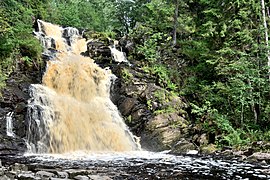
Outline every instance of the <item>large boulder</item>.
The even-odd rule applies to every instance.
[[[188,131],[188,124],[187,120],[186,120],[180,116],[175,112],[171,112],[173,113],[165,113],[154,116],[147,122],[141,138],[142,146],[149,150],[155,150],[159,151],[171,149],[180,139],[188,137],[187,135]]]

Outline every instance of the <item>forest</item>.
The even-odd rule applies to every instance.
[[[202,127],[205,132],[215,137],[215,145],[223,146],[245,147],[257,141],[269,141],[270,137],[270,85],[270,58],[268,30],[270,14],[268,2],[252,0],[237,0],[233,1],[221,0],[114,0],[9,0],[0,1],[0,88],[4,90],[6,80],[10,74],[20,68],[27,68],[38,69],[42,63],[42,48],[39,42],[32,34],[35,21],[39,19],[64,26],[70,26],[85,30],[99,32],[116,39],[125,35],[134,41],[133,51],[127,57],[130,62],[135,59],[143,64],[145,73],[156,77],[156,83],[172,93],[183,98],[188,105],[189,121],[198,126]],[[174,111],[171,107],[168,111]]]

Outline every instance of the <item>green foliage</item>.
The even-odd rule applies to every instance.
[[[152,110],[152,100],[150,99],[148,99],[146,103],[148,108],[148,109]]]
[[[161,114],[173,113],[178,111],[174,108],[170,106],[166,107],[165,108],[154,111],[155,116],[156,115]]]
[[[199,1],[195,9],[198,17],[194,17],[196,25],[195,31],[191,33],[189,38],[180,40],[181,49],[180,52],[184,55],[187,62],[187,72],[183,88],[181,92],[191,103],[195,121],[204,126],[204,130],[210,133],[215,133],[218,138],[218,143],[232,145],[245,145],[253,141],[258,140],[257,135],[261,137],[262,132],[268,130],[267,125],[269,122],[269,104],[267,99],[269,98],[269,82],[267,78],[267,58],[264,42],[258,40],[264,37],[263,25],[260,20],[261,15],[260,6],[260,2],[250,1],[224,2],[216,1]]]
[[[92,1],[84,0],[74,0],[68,1],[56,0],[50,2],[49,10],[51,10],[49,15],[46,20],[59,24],[66,26],[70,26],[80,28],[85,28],[96,31],[111,31],[116,30],[122,32],[128,32],[130,27],[134,25],[131,15],[135,13],[135,4],[131,1],[121,1],[99,0],[90,0]]]
[[[146,37],[146,39],[143,43],[143,45],[139,45],[137,48],[138,52],[139,53],[144,55],[145,59],[146,60],[150,63],[155,63],[158,59],[160,56],[158,49],[159,48],[158,44],[161,39],[162,41],[163,35],[162,33],[153,33],[155,34],[150,35],[149,33],[149,37]],[[140,31],[145,32],[146,30],[150,33],[148,30],[150,29],[142,26],[140,26],[141,30],[137,30]],[[146,36],[148,35],[143,35]]]
[[[0,58],[0,89],[4,88],[6,79],[10,73],[18,68],[22,68],[24,65],[30,67],[34,66],[37,67],[40,63],[42,48],[40,44],[37,39],[33,37],[32,32],[33,18],[37,16],[45,16],[45,12],[41,10],[47,5],[45,2],[35,1],[25,1],[9,0],[7,1],[1,1],[0,4]]]
[[[163,90],[156,90],[154,93],[154,97],[157,98],[158,101],[160,102],[164,102],[168,101],[168,97],[165,90],[161,89]]]
[[[128,69],[124,68],[121,72],[121,76],[125,81],[125,82],[129,83],[128,82],[132,81],[133,75],[134,74],[130,73]]]

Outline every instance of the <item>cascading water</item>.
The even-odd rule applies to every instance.
[[[123,52],[118,50],[117,48],[116,50],[116,45],[118,45],[118,41],[115,41],[113,45],[111,46],[109,46],[109,47],[111,51],[111,53],[115,61],[116,62],[120,62],[118,63],[125,62],[129,63],[125,56]]]
[[[6,116],[6,132],[7,136],[14,137],[15,135],[13,131],[13,112],[9,112]]]
[[[47,68],[42,80],[42,84],[31,85],[30,90],[29,89],[31,98],[28,103],[28,128],[27,140],[31,147],[31,152],[44,153],[62,153],[81,150],[86,151],[127,151],[138,150],[138,146],[134,140],[134,136],[129,131],[127,127],[124,123],[116,107],[110,100],[110,83],[114,76],[109,70],[102,69],[89,58],[82,56],[79,54],[86,51],[86,41],[80,35],[78,30],[74,28],[64,28],[45,22],[38,20],[39,30],[36,34],[42,43],[46,50],[53,49],[57,52],[54,59],[47,62]]]

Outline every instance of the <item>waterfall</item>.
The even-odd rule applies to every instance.
[[[128,129],[121,117],[117,108],[110,99],[110,87],[111,81],[116,77],[107,69],[102,69],[89,58],[81,56],[81,53],[86,51],[86,42],[75,28],[65,28],[42,21],[38,20],[39,32],[35,33],[43,45],[46,51],[51,51],[56,52],[53,59],[47,62],[47,68],[42,80],[42,84],[37,84],[31,85],[29,90],[30,96],[27,113],[28,121],[28,127],[27,140],[31,148],[31,152],[44,153],[62,153],[81,150],[86,151],[130,151],[139,149],[134,137]],[[49,39],[49,43],[44,43]]]
[[[111,53],[115,62],[120,62],[118,63],[125,62],[129,63],[129,62],[126,58],[123,52],[118,50],[117,48],[116,50],[116,45],[118,45],[118,41],[114,41],[114,44],[110,46],[109,47],[111,51]]]
[[[6,116],[6,132],[7,136],[14,137],[15,135],[13,131],[13,115],[14,113],[13,112],[9,112]]]

